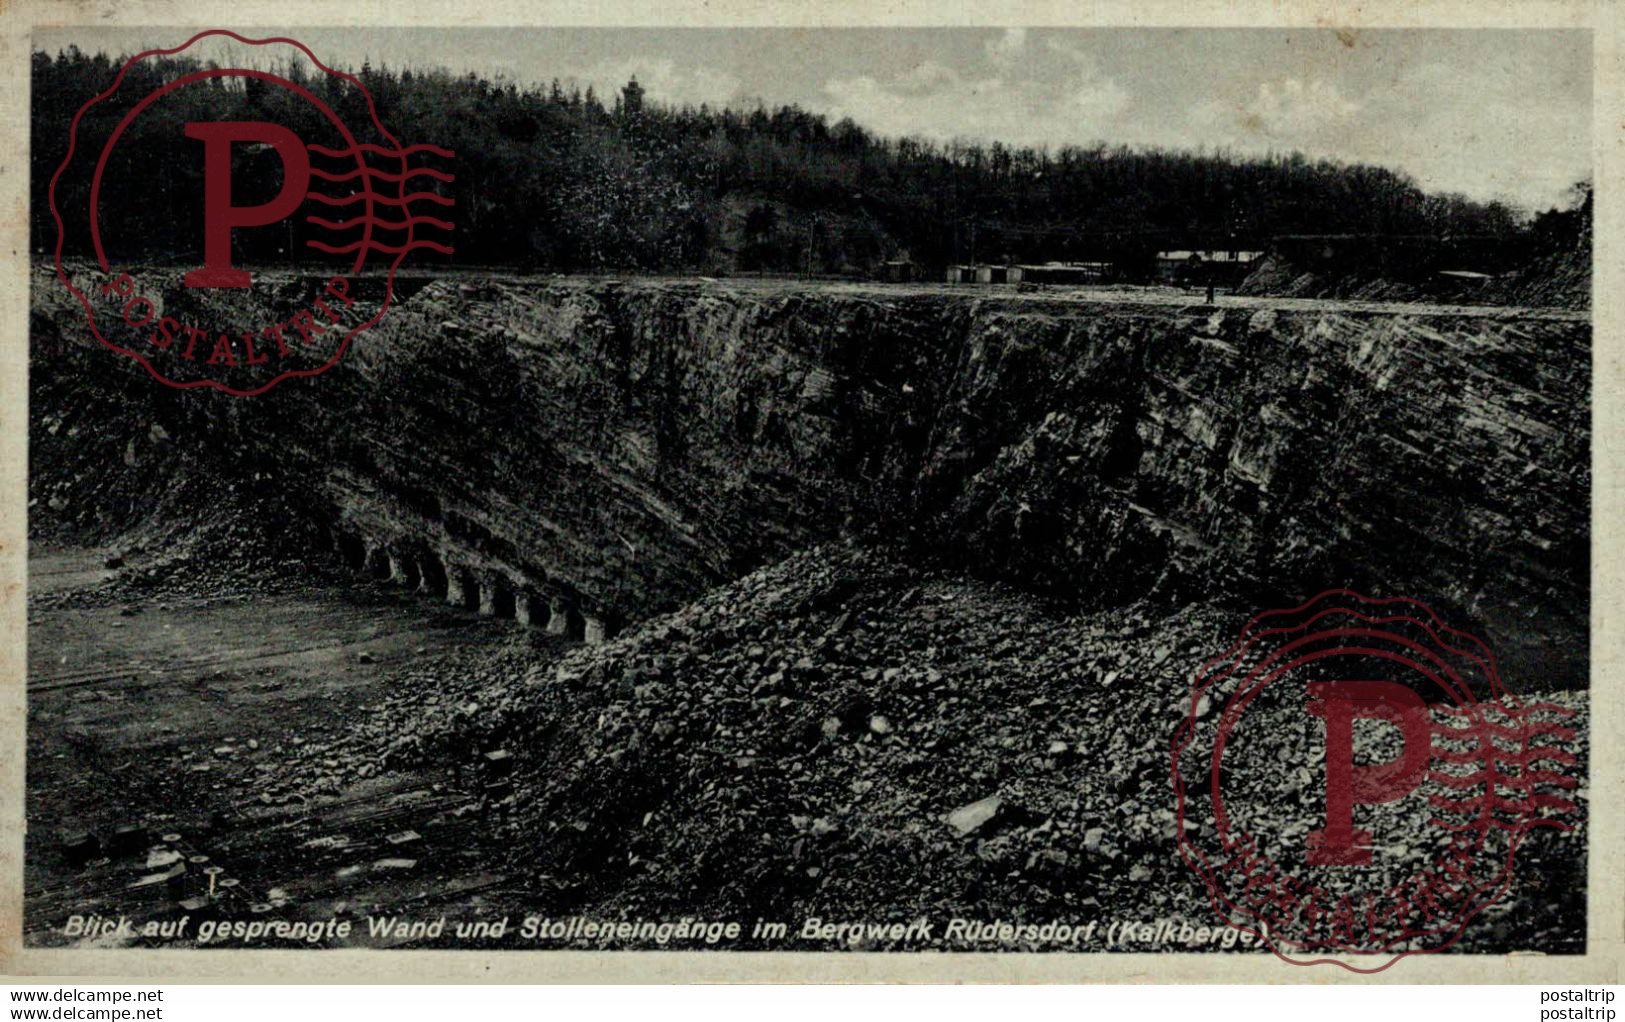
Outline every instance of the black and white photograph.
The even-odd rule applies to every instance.
[[[1076,958],[1152,955],[1274,967],[1287,983],[1379,973],[1409,983],[1461,960],[1562,962],[1595,953],[1592,852],[1593,532],[1593,32],[1574,28],[475,26],[36,26],[28,37],[26,757],[22,946],[38,951],[743,952]]]

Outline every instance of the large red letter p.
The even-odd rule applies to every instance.
[[[1368,865],[1372,862],[1371,832],[1353,827],[1353,805],[1393,802],[1416,790],[1431,759],[1431,729],[1428,709],[1418,694],[1400,683],[1380,681],[1335,681],[1310,683],[1308,712],[1326,721],[1327,826],[1308,835],[1310,865]],[[1357,718],[1379,718],[1397,725],[1402,733],[1403,745],[1400,755],[1389,762],[1356,768],[1353,753],[1353,721]]]
[[[204,267],[185,273],[184,282],[188,288],[245,288],[251,285],[250,273],[232,268],[231,243],[233,228],[268,225],[286,219],[305,200],[310,178],[309,156],[300,138],[287,128],[267,122],[187,122],[185,129],[187,137],[201,139],[205,145],[205,230]],[[239,141],[268,143],[278,152],[283,164],[283,186],[274,199],[262,205],[238,208],[232,204],[231,145]]]

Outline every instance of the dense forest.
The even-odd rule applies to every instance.
[[[1482,238],[1517,245],[1553,228],[1555,212],[1536,222],[1501,204],[1425,193],[1400,171],[1285,155],[1256,156],[1099,146],[1049,150],[878,137],[848,119],[835,122],[793,106],[739,110],[664,105],[633,84],[610,99],[558,83],[530,88],[480,77],[365,66],[358,71],[383,123],[403,145],[428,142],[456,152],[451,166],[427,158],[420,164],[454,171],[455,182],[412,181],[455,200],[441,215],[456,223],[451,238],[420,227],[418,236],[451,242],[456,254],[414,253],[414,261],[558,270],[866,272],[885,259],[910,259],[924,267],[972,261],[1114,258],[1128,264],[1147,261],[1160,247],[1261,247],[1280,234],[1364,233]],[[292,127],[307,142],[341,148],[342,141],[314,105],[279,86],[251,78],[215,76],[173,91],[137,116],[111,154],[99,208],[120,213],[106,234],[127,258],[163,259],[197,251],[201,240],[202,146],[183,134],[186,120],[267,120]],[[49,251],[57,239],[45,192],[67,149],[67,128],[81,104],[110,85],[124,60],[70,50],[32,56],[32,222],[35,252]],[[80,130],[98,145],[135,101],[164,81],[213,68],[181,57],[138,64],[112,101],[97,106]],[[235,232],[240,260],[255,263],[317,258],[304,242],[329,235],[300,216],[288,225]],[[351,127],[371,124],[359,89],[300,62],[266,68],[318,96]],[[238,205],[258,188],[267,200],[280,186],[280,160],[267,147],[239,146],[234,158]],[[88,202],[89,159],[81,152],[58,190],[62,209]]]

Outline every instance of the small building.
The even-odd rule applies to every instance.
[[[980,265],[975,268],[975,282],[980,283],[1006,283],[1008,279],[1008,270],[1006,266]]]
[[[1191,250],[1158,251],[1156,258],[1157,276],[1159,280],[1168,283],[1184,283],[1194,278],[1199,271],[1202,263],[1201,253]]]
[[[1470,290],[1485,287],[1491,281],[1495,279],[1494,275],[1476,271],[1460,270],[1440,270],[1437,274],[1443,283],[1453,285]]]
[[[878,279],[888,282],[910,282],[917,279],[917,268],[912,261],[905,259],[883,261],[877,268],[876,275]]]
[[[1236,286],[1250,272],[1252,265],[1265,253],[1253,250],[1230,249],[1226,250],[1174,250],[1157,252],[1157,277],[1164,282],[1187,286],[1211,283],[1224,286]]]
[[[1018,273],[1012,279],[1034,284],[1057,285],[1078,285],[1104,282],[1112,279],[1115,269],[1114,263],[1101,261],[1079,262],[1052,262],[1042,264],[1031,264],[1013,268]]]
[[[946,268],[945,281],[952,284],[975,282],[975,272],[974,267],[963,265],[953,265]]]

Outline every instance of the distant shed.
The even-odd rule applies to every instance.
[[[1158,278],[1166,282],[1185,285],[1213,283],[1232,287],[1244,279],[1254,264],[1265,253],[1254,250],[1231,249],[1227,250],[1170,250],[1156,253]]]
[[[1020,273],[1014,279],[1036,284],[1059,285],[1077,285],[1103,282],[1112,278],[1115,268],[1113,263],[1100,261],[1063,263],[1059,262],[1025,265],[1015,268]]]

